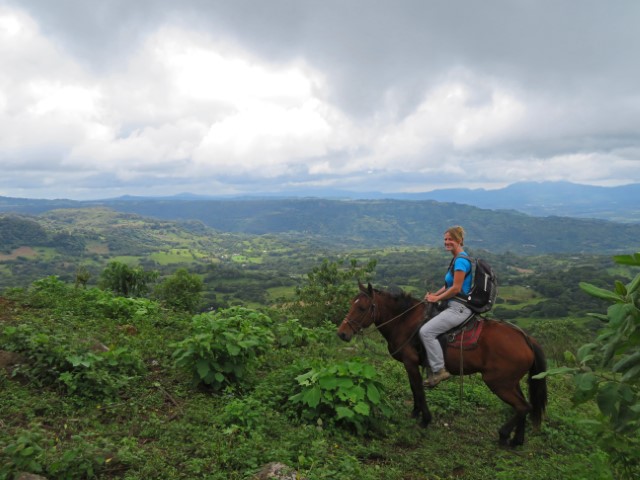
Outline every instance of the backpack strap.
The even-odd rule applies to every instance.
[[[465,279],[468,275],[472,274],[473,266],[472,260],[473,260],[466,252],[462,252],[454,257],[451,261],[448,269],[453,275],[453,269],[455,261],[459,258],[464,258],[468,260],[470,264],[471,268],[470,271],[465,274]]]

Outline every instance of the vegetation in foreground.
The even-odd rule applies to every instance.
[[[24,289],[7,289],[0,305],[0,349],[15,356],[0,373],[2,424],[0,432],[0,475],[9,478],[21,471],[41,473],[50,478],[186,478],[233,479],[251,478],[267,463],[277,461],[288,465],[307,479],[413,479],[466,478],[471,479],[620,478],[638,471],[633,455],[627,454],[625,468],[599,440],[603,428],[597,402],[589,401],[574,409],[571,398],[579,389],[565,376],[550,376],[550,401],[547,418],[539,432],[528,432],[527,443],[519,449],[499,449],[496,430],[509,411],[476,377],[465,378],[463,395],[454,380],[427,394],[436,421],[427,429],[421,429],[409,415],[411,397],[402,366],[391,360],[376,331],[368,332],[356,346],[337,344],[334,324],[327,322],[314,325],[300,322],[292,310],[233,307],[194,316],[145,298],[125,298],[105,290],[75,286],[49,276]]]

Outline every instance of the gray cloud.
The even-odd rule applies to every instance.
[[[416,191],[457,186],[495,187],[521,180],[565,180],[597,184],[640,182],[640,64],[632,59],[640,47],[640,3],[629,0],[610,5],[599,1],[476,1],[368,0],[309,2],[295,0],[173,1],[0,0],[0,90],[0,157],[5,177],[0,184],[0,195],[51,196],[103,197],[115,194],[209,193],[211,188],[230,193],[283,190],[295,186],[322,186],[365,191]]]

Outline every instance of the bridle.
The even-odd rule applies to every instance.
[[[425,302],[418,302],[406,310],[381,324],[378,325],[376,321],[376,313],[379,317],[379,310],[375,302],[375,290],[373,290],[371,295],[366,294],[365,292],[361,292],[361,295],[363,295],[369,299],[370,305],[367,311],[362,312],[358,319],[363,319],[367,316],[371,316],[372,322],[378,330],[382,327],[405,315],[408,312]],[[361,325],[365,322],[359,321],[356,325],[356,322],[347,316],[345,320],[347,324],[352,330],[354,335],[359,333],[364,335],[364,327]]]
[[[361,313],[359,317],[357,322],[347,316],[344,320],[351,329],[354,335],[364,332],[363,322],[364,324],[364,319],[370,316],[375,326],[376,320],[375,316],[378,311],[377,306],[374,300],[375,291],[371,296],[361,291],[361,294],[368,298],[370,302],[369,308]],[[357,298],[356,302],[360,300]]]

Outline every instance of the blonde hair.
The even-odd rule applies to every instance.
[[[464,238],[465,232],[462,226],[452,226],[445,231],[445,233],[448,233],[454,240],[458,242],[462,245],[464,245]]]

